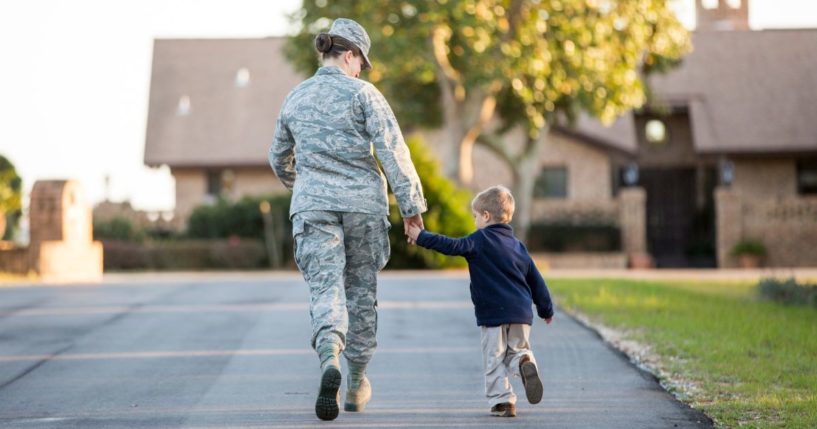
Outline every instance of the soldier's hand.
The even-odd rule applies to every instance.
[[[424,229],[424,226],[421,213],[416,215],[403,219],[404,223],[404,233],[407,237],[408,244],[416,244],[416,239],[411,237],[409,233],[410,227],[414,226],[421,230]]]

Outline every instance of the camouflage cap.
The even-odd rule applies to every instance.
[[[329,35],[341,37],[355,44],[361,51],[364,61],[364,70],[373,68],[368,58],[368,54],[371,46],[370,38],[364,28],[359,24],[353,20],[345,18],[338,18],[333,23],[328,33]]]

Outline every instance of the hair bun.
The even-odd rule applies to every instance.
[[[315,44],[318,51],[324,53],[328,53],[332,49],[333,43],[331,36],[327,33],[319,33],[315,40]]]

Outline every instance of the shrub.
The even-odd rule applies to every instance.
[[[145,237],[144,232],[135,227],[131,221],[123,217],[115,217],[109,220],[93,220],[93,235],[95,240],[114,240],[119,241],[142,242]]]
[[[798,284],[794,278],[790,278],[786,280],[780,280],[772,278],[767,278],[760,281],[758,285],[758,290],[761,297],[773,301],[791,305],[811,305],[817,308],[817,284]]]
[[[581,252],[608,252],[621,250],[621,232],[619,227],[611,224],[575,223],[568,220],[557,220],[553,221],[533,223],[530,227],[528,239],[528,246],[531,251],[564,252],[570,251]]]
[[[293,260],[293,245],[291,223],[288,217],[291,194],[262,197],[245,197],[235,203],[222,199],[212,206],[200,206],[195,208],[188,221],[187,237],[194,239],[224,239],[234,237],[258,239],[264,244],[268,233],[273,234],[276,247],[284,265],[290,264]],[[268,202],[270,207],[269,215],[271,222],[269,231],[265,230],[264,218],[260,208],[262,201]]]
[[[747,255],[751,256],[764,257],[766,254],[766,246],[762,241],[755,239],[745,239],[738,242],[732,249],[731,254],[737,257]]]
[[[411,157],[420,179],[429,210],[423,214],[424,227],[430,231],[456,237],[466,236],[474,230],[470,208],[471,192],[460,189],[450,180],[443,175],[439,163],[421,138],[414,136],[409,138],[406,142],[411,152]],[[407,244],[402,219],[393,195],[390,199],[390,221],[392,225],[390,232],[390,238],[392,253],[388,268],[438,268],[461,267],[467,265],[463,258],[446,256],[436,252]]]
[[[105,271],[118,270],[195,270],[218,269],[256,269],[268,267],[267,253],[262,239],[238,239],[156,241],[141,243],[111,240],[103,242],[104,266]]]

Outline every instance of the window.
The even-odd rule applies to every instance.
[[[656,119],[651,119],[647,121],[644,129],[646,141],[651,144],[657,146],[663,145],[667,143],[667,131],[665,123],[663,121]]]
[[[182,95],[179,99],[176,112],[178,116],[186,116],[190,114],[191,104],[190,97],[186,95]]]
[[[701,4],[704,9],[718,9],[719,7],[719,0],[701,0]]]
[[[564,167],[547,167],[542,169],[536,180],[534,187],[534,198],[567,198],[567,169]]]
[[[740,0],[726,0],[727,4],[733,9],[740,9],[742,4],[742,1]]]
[[[797,166],[797,176],[798,192],[801,194],[817,194],[817,159],[812,160],[800,161]]]
[[[219,170],[211,170],[207,172],[207,195],[214,196],[219,196],[222,192],[222,179],[221,181],[222,172]]]
[[[246,68],[242,68],[237,71],[235,78],[235,87],[242,88],[248,86],[250,82],[250,71]]]

